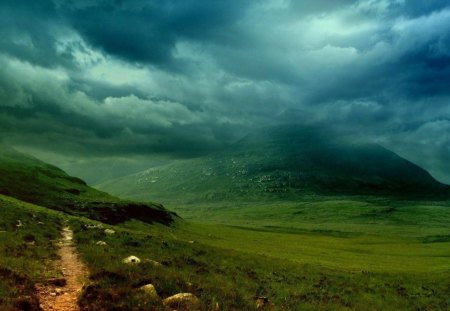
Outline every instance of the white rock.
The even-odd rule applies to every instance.
[[[150,300],[159,300],[160,298],[155,288],[152,284],[148,284],[141,287],[140,286],[140,290],[142,290],[147,295]]]
[[[98,241],[97,240],[96,245],[102,246],[106,246],[108,244],[106,242],[102,241]]]
[[[105,228],[104,233],[110,235],[115,234],[115,231],[111,229],[106,229]]]
[[[181,293],[174,295],[167,298],[163,300],[163,305],[170,308],[176,309],[193,311],[200,310],[200,300],[194,295],[190,293]]]
[[[133,256],[130,256],[124,259],[123,262],[127,264],[138,264],[142,261],[137,257],[132,255]]]

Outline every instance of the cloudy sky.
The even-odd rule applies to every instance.
[[[286,121],[332,126],[335,131],[378,142],[424,167],[440,180],[450,183],[450,15],[450,4],[443,0],[360,0],[297,0],[128,0],[8,0],[0,2],[0,138],[7,143],[26,148],[67,168],[111,161],[160,161],[164,159],[197,156],[219,148],[258,127]]]

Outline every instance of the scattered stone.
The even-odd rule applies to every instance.
[[[110,235],[115,234],[115,231],[111,229],[105,229],[104,232],[105,234]]]
[[[62,289],[58,288],[56,288],[55,291],[57,295],[59,295],[63,294],[63,293]]]
[[[190,244],[194,244],[196,242],[192,240],[191,240],[187,242]]]
[[[57,296],[56,292],[52,292],[51,291],[50,296],[56,297],[54,296]]]
[[[97,240],[96,245],[102,246],[106,246],[108,244],[106,242],[102,241],[98,241]]]
[[[45,223],[41,221],[38,221],[37,224],[41,225],[45,225]]]
[[[16,228],[19,228],[23,226],[23,222],[22,224],[21,220],[17,220],[16,222],[16,226],[15,224]]]
[[[101,224],[84,224],[84,228],[89,229],[95,229],[99,228],[99,229],[103,228],[103,225]]]
[[[155,301],[155,300],[159,300],[160,298],[155,288],[152,284],[148,284],[141,287],[140,286],[140,290],[141,290],[146,294],[149,299]]]
[[[190,293],[181,293],[174,295],[167,298],[163,300],[163,305],[166,307],[172,308],[178,310],[186,310],[193,311],[200,310],[200,300],[194,295]]]
[[[126,258],[123,261],[124,263],[129,264],[139,264],[141,261],[138,257],[134,256],[130,256]]]

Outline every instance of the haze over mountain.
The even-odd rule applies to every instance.
[[[179,161],[170,164],[152,168],[132,175],[100,184],[99,188],[121,196],[136,199],[156,199],[164,202],[176,200],[183,202],[203,200],[217,201],[224,200],[238,200],[293,199],[311,195],[390,195],[416,197],[441,197],[450,195],[450,186],[439,183],[425,170],[377,144],[356,142],[349,141],[321,128],[314,127],[285,125],[276,127],[269,127],[253,133],[226,149],[200,158]]]

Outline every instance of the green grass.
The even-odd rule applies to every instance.
[[[317,233],[281,233],[181,222],[172,227],[152,226],[133,221],[119,226],[115,235],[103,235],[104,228],[85,230],[79,220],[72,222],[81,252],[93,274],[91,278],[92,284],[83,296],[82,302],[87,308],[103,305],[111,309],[158,310],[159,304],[148,302],[142,306],[142,297],[136,288],[147,283],[153,283],[163,298],[179,292],[192,292],[201,299],[204,310],[212,310],[216,302],[220,305],[220,310],[255,310],[253,296],[258,295],[268,296],[274,304],[273,310],[366,310],[369,305],[371,310],[447,310],[450,306],[449,296],[450,290],[450,263],[449,244],[434,243],[423,249],[420,243],[398,239],[392,242],[386,237],[338,237]],[[142,259],[149,259],[164,263],[159,268],[146,263],[131,267],[122,263],[122,259],[130,255],[135,255]],[[100,248],[94,244],[99,240],[107,241],[108,246]]]
[[[58,276],[58,271],[55,271],[51,263],[57,256],[53,241],[60,237],[60,230],[62,223],[62,217],[56,212],[8,197],[0,195],[0,309],[10,310],[14,308],[21,310],[35,310],[31,307],[37,305],[37,299],[33,284],[44,281],[48,278]],[[22,226],[17,226],[19,219]]]
[[[386,234],[410,237],[424,237],[430,235],[444,235],[450,233],[450,202],[446,201],[425,202],[419,201],[389,200],[385,198],[344,196],[335,197],[313,196],[300,201],[237,202],[229,202],[209,203],[201,202],[189,204],[169,204],[168,208],[175,211],[185,219],[199,222],[249,227],[273,231],[314,232],[344,234],[348,231],[352,234],[360,233],[369,234]]]
[[[159,301],[149,301],[138,287],[151,282],[162,298],[181,292],[191,292],[200,298],[203,310],[236,310],[255,310],[254,296],[267,296],[273,303],[273,310],[450,310],[450,203],[446,201],[410,201],[378,196],[304,196],[299,200],[233,200],[193,200],[182,204],[175,198],[168,206],[188,221],[178,220],[157,206],[122,201],[88,187],[82,182],[47,164],[19,154],[0,153],[0,193],[8,193],[19,198],[61,211],[55,211],[0,195],[0,309],[23,309],[37,304],[33,285],[57,274],[50,262],[57,258],[53,241],[58,238],[63,223],[68,221],[75,233],[75,241],[82,257],[90,271],[90,280],[78,301],[82,307],[89,310],[164,310]],[[128,266],[121,261],[129,255],[139,256],[144,262],[135,266]],[[112,228],[117,232],[112,235],[104,234],[104,228]],[[160,212],[163,218],[154,217],[153,211]],[[110,223],[101,224],[84,216]],[[96,245],[99,240],[106,241],[106,246]],[[158,261],[162,264],[156,267],[150,260]]]
[[[102,224],[85,218],[70,216],[0,195],[1,230],[0,237],[1,252],[0,263],[0,309],[7,309],[15,304],[31,303],[35,299],[33,285],[57,273],[49,263],[56,255],[52,240],[57,239],[63,221],[68,220],[74,231],[77,246],[90,271],[90,279],[80,298],[80,305],[86,309],[123,310],[164,310],[159,301],[148,300],[138,287],[151,282],[162,298],[181,292],[191,292],[200,298],[203,310],[214,310],[218,303],[220,310],[255,310],[254,296],[267,296],[274,303],[272,310],[397,310],[448,310],[450,306],[450,242],[448,234],[448,210],[444,204],[412,205],[406,202],[397,202],[394,210],[375,202],[363,202],[347,200],[331,200],[327,202],[278,203],[281,212],[293,212],[302,217],[273,220],[271,212],[275,206],[253,205],[240,206],[241,212],[253,214],[252,222],[247,224],[228,208],[223,207],[222,222],[228,222],[233,226],[219,224],[212,212],[207,223],[178,220],[170,226],[159,224],[149,224],[134,220],[115,226]],[[138,256],[143,262],[136,266],[128,266],[121,261],[129,255]],[[116,229],[115,235],[105,235],[104,228]],[[19,230],[14,226],[19,218],[24,225]],[[145,259],[159,261],[162,266],[155,266]],[[27,243],[30,233],[36,242],[32,245]],[[401,206],[412,208],[413,213],[405,213]],[[95,245],[98,240],[106,241],[106,246]],[[87,224],[96,224],[100,227],[88,228]],[[216,205],[212,210],[221,211]]]
[[[367,310],[368,305],[371,310],[448,310],[450,306],[450,210],[447,202],[424,202],[390,201],[379,198],[334,197],[327,200],[307,200],[303,202],[236,203],[198,204],[177,206],[177,212],[191,221],[180,221],[173,227],[151,226],[135,221],[122,224],[120,234],[113,236],[107,236],[89,231],[77,231],[87,263],[95,264],[94,270],[116,273],[124,277],[119,301],[129,308],[136,308],[140,298],[134,288],[148,281],[154,284],[163,297],[182,291],[192,291],[202,299],[204,310],[211,310],[217,301],[223,310],[254,310],[253,297],[258,294],[267,295],[275,305],[274,310]],[[132,254],[166,263],[163,267],[135,267],[130,271],[121,263],[121,259]],[[108,297],[118,290],[114,284],[95,280],[97,291]],[[98,239],[107,239],[108,248],[99,250],[93,244]],[[117,306],[115,302],[108,301],[112,309]],[[162,241],[168,242],[166,248]]]
[[[82,216],[114,224],[133,218],[137,218],[149,222],[161,222],[166,223],[172,221],[173,215],[166,211],[161,204],[149,203],[139,203],[122,200],[88,186],[83,180],[68,175],[58,168],[4,146],[0,145],[0,194],[11,196],[24,201],[78,216]]]

